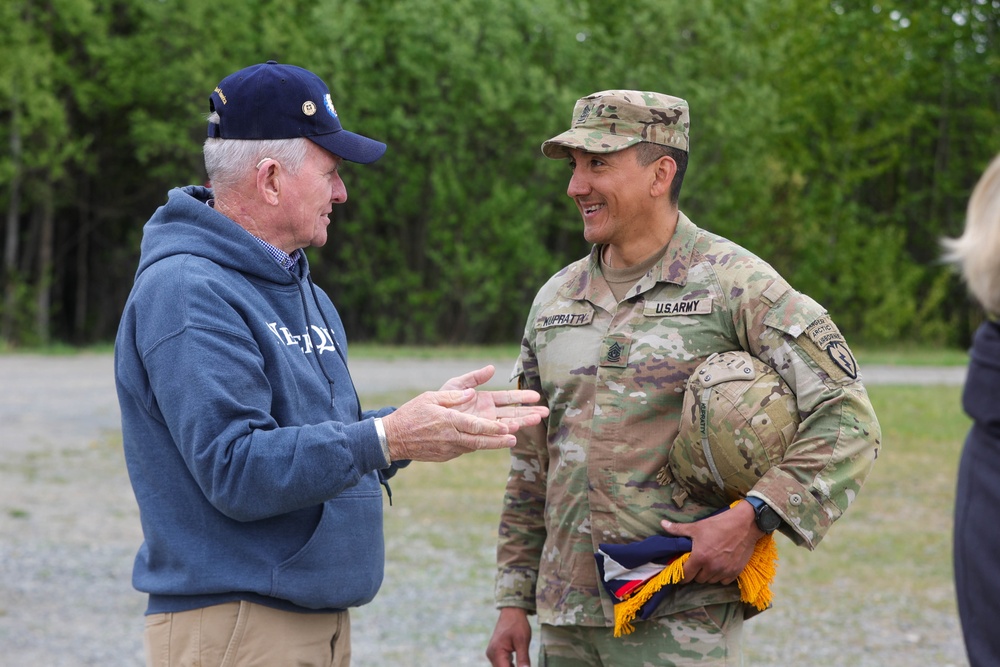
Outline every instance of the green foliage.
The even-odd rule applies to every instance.
[[[34,346],[43,343],[34,334],[35,330],[32,325],[36,320],[35,294],[28,282],[16,275],[9,277],[13,285],[11,299],[0,304],[0,317],[9,318],[15,331],[22,332],[18,342],[26,346]],[[2,341],[6,344],[10,341]]]
[[[0,42],[0,131],[5,143],[21,140],[23,152],[0,152],[0,206],[17,201],[17,276],[35,276],[41,241],[33,230],[38,210],[52,204],[56,214],[52,292],[55,337],[81,342],[111,338],[135,268],[142,223],[172,187],[205,180],[200,155],[209,92],[224,75],[268,58],[307,66],[328,81],[345,126],[387,142],[388,154],[373,166],[348,165],[343,172],[350,199],[335,211],[329,246],[309,253],[318,281],[333,294],[352,337],[399,344],[517,341],[532,294],[551,273],[587,252],[574,206],[565,195],[566,167],[541,157],[539,143],[566,128],[576,98],[608,87],[650,89],[685,97],[692,105],[692,156],[680,206],[695,222],[751,248],[828,308],[851,339],[875,344],[908,339],[952,345],[967,343],[976,317],[960,283],[938,264],[940,236],[960,233],[968,193],[990,157],[1000,149],[1000,10],[995,3],[868,4],[841,0],[748,0],[742,3],[636,0],[621,12],[590,0],[387,0],[255,1],[143,0],[15,0],[0,6],[6,38]],[[18,339],[30,339],[30,322],[21,322]],[[20,277],[34,294],[47,288]]]

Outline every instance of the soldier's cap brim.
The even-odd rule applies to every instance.
[[[578,149],[593,153],[610,153],[619,151],[642,142],[641,138],[634,136],[619,135],[591,128],[574,128],[566,131],[544,142],[541,146],[542,153],[547,157],[553,159],[564,159],[568,157],[568,149]]]

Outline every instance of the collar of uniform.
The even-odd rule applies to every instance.
[[[628,296],[642,293],[659,282],[668,282],[685,286],[698,233],[698,228],[683,212],[679,212],[677,226],[660,263],[651,270],[647,276],[639,280]],[[569,277],[560,291],[560,295],[573,300],[587,300],[598,305],[603,305],[608,299],[613,306],[614,298],[602,276],[600,266],[600,253],[602,246],[595,245],[588,256],[566,268]]]
[[[679,211],[676,228],[659,267],[658,282],[668,282],[680,285],[686,285],[688,273],[698,234],[698,228],[684,213]],[[656,269],[651,273],[656,274]]]
[[[595,245],[588,256],[577,261],[565,268],[566,279],[559,291],[560,296],[573,300],[585,300],[603,308],[611,310],[616,306],[616,302],[609,286],[603,278],[600,267],[600,253],[603,246]]]

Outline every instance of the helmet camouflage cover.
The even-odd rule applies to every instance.
[[[674,479],[692,498],[710,505],[722,507],[744,497],[768,469],[780,462],[798,427],[799,419],[795,396],[775,370],[743,350],[711,355],[695,369],[686,386],[678,434],[668,455],[668,465]]]

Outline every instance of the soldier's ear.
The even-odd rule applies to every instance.
[[[677,172],[677,165],[673,158],[668,156],[662,156],[650,165],[653,170],[653,180],[650,186],[650,194],[654,197],[669,195],[671,184]]]

